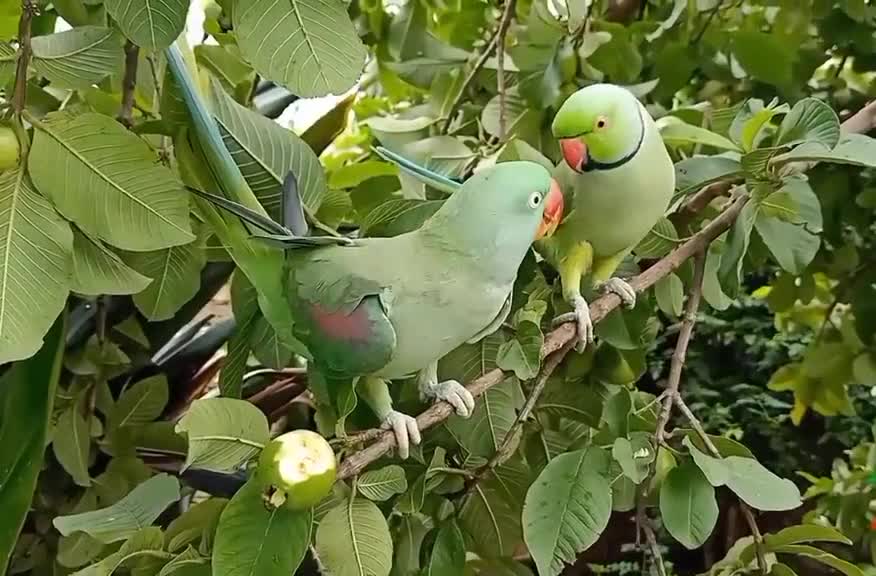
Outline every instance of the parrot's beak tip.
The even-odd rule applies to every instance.
[[[581,140],[577,138],[564,138],[559,141],[560,146],[564,160],[571,169],[578,173],[582,172],[585,161],[587,157],[587,148],[585,143]]]
[[[550,190],[545,201],[542,219],[537,232],[536,239],[551,236],[556,230],[562,218],[564,209],[564,199],[558,183],[553,179],[551,179]]]

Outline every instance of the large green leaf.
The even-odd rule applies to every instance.
[[[188,12],[189,0],[105,0],[104,5],[126,37],[140,47],[153,51],[166,48],[182,33]]]
[[[473,414],[467,419],[454,414],[446,422],[447,428],[470,457],[490,458],[502,444],[516,417],[516,401],[522,397],[519,381],[512,375],[500,384],[491,388],[478,399]]]
[[[393,549],[392,541],[386,520],[378,507],[372,502],[363,498],[358,498],[341,503],[329,511],[322,519],[317,530],[315,543],[318,556],[326,570],[335,576],[387,576],[391,570]]]
[[[176,426],[177,433],[186,433],[189,447],[185,467],[195,466],[216,471],[234,471],[260,451],[270,439],[269,429],[267,419],[261,411],[249,402],[230,398],[210,398],[195,401],[189,410]]]
[[[0,446],[4,446],[0,453],[0,509],[4,512],[0,516],[0,574],[4,573],[30,507],[42,465],[47,433],[58,379],[60,375],[65,341],[65,313],[58,317],[46,336],[44,345],[32,358],[13,364],[0,378]]]
[[[439,527],[437,536],[432,551],[427,571],[427,576],[455,576],[463,573],[466,557],[466,553],[463,535],[456,521],[451,517]]]
[[[152,280],[126,265],[119,256],[98,240],[93,240],[74,227],[73,232],[73,274],[71,290],[84,295],[99,295],[104,294],[115,295],[136,294],[148,286]]]
[[[72,268],[71,254],[73,239],[69,225],[55,211],[51,204],[37,192],[23,170],[9,170],[0,173],[0,364],[29,357],[42,347],[42,338],[64,306],[68,294]]]
[[[678,145],[695,144],[714,147],[725,150],[738,151],[739,147],[735,143],[721,135],[704,128],[690,124],[684,122],[675,117],[666,116],[667,121],[661,122],[660,133],[663,140],[670,145]]]
[[[195,239],[191,232],[189,218],[188,193],[170,170],[159,163],[151,149],[138,137],[107,116],[91,113],[74,116],[61,112],[50,114],[36,124],[33,147],[29,157],[29,169],[36,187],[52,200],[60,212],[87,233],[120,248],[136,251],[155,250],[188,243]]]
[[[53,451],[60,464],[71,476],[76,484],[87,487],[91,485],[91,480],[88,469],[89,465],[90,440],[89,425],[82,413],[78,403],[74,403],[62,412],[55,426],[52,444]]]
[[[819,142],[808,142],[800,145],[789,152],[773,158],[771,162],[784,164],[788,162],[805,161],[822,161],[866,167],[876,167],[876,139],[860,134],[847,134],[842,136],[838,144],[832,150]]]
[[[361,74],[367,53],[347,14],[346,5],[339,0],[253,0],[238,4],[233,12],[234,28],[242,53],[261,75],[284,86],[300,97],[311,97],[343,93],[352,87]]]
[[[802,545],[786,545],[777,547],[771,550],[777,554],[783,554],[796,555],[816,561],[826,565],[847,576],[865,576],[865,572],[855,565],[845,560],[839,558],[830,553],[812,546]]]
[[[33,65],[37,72],[49,80],[52,84],[63,88],[84,89],[98,83],[108,76],[118,72],[121,68],[123,59],[122,40],[119,34],[109,28],[94,26],[82,26],[73,29],[44,36],[38,36],[32,39]]]
[[[107,429],[112,430],[119,428],[138,426],[148,423],[156,419],[162,412],[168,402],[169,392],[167,378],[164,374],[158,374],[139,381],[128,388],[114,405],[107,419]]]
[[[281,208],[282,183],[288,172],[295,173],[299,193],[304,204],[314,213],[319,209],[327,189],[324,172],[317,156],[309,146],[293,132],[274,121],[242,106],[229,96],[217,82],[213,81],[211,90],[214,114],[219,125],[224,142],[253,192],[270,215],[277,221],[282,221]]]
[[[761,200],[754,227],[780,266],[792,274],[799,276],[817,254],[820,244],[820,233],[822,229],[822,214],[819,200],[805,179],[795,178],[786,181],[782,189]]]
[[[559,455],[550,461],[527,492],[523,513],[523,528],[524,538],[541,576],[555,576],[563,570],[565,564],[573,562],[578,554],[590,547],[598,538],[607,525],[612,511],[612,494],[609,481],[606,477],[609,467],[609,456],[597,447]]]
[[[133,300],[138,309],[149,321],[161,321],[171,319],[181,307],[197,294],[201,283],[201,271],[206,262],[206,253],[201,242],[196,241],[186,244],[149,252],[131,252],[125,255],[126,262],[135,270],[146,277],[152,278],[152,282],[143,290],[133,296]]]
[[[755,459],[738,456],[731,456],[724,458],[715,458],[699,451],[689,439],[685,438],[683,442],[689,449],[697,466],[701,469],[710,483],[716,487],[725,485],[734,492],[744,501],[755,509],[766,511],[780,511],[794,509],[801,505],[800,492],[794,483],[787,479],[780,478],[768,470]]]
[[[137,486],[127,495],[112,506],[93,511],[66,516],[58,516],[53,521],[53,525],[62,535],[67,536],[76,532],[84,532],[104,543],[110,543],[125,540],[144,527],[148,526],[171,504],[179,500],[180,496],[178,479],[166,474],[158,474]]]
[[[312,509],[294,511],[286,507],[270,508],[264,504],[260,483],[254,479],[247,482],[224,508],[220,518],[212,553],[212,565],[213,573],[225,576],[286,576],[294,574],[304,557],[310,543],[313,518]]]
[[[357,481],[357,488],[360,493],[368,499],[378,501],[386,501],[394,495],[404,493],[408,487],[404,469],[396,465],[391,465],[380,469],[367,471],[360,476]]]
[[[719,512],[714,489],[697,466],[689,461],[681,466],[673,468],[661,484],[659,500],[661,516],[665,527],[674,538],[689,549],[699,548],[710,536],[716,524]]]
[[[840,140],[840,123],[834,110],[826,103],[816,98],[804,98],[796,103],[780,125],[775,145],[790,146],[804,142],[815,142],[830,148],[834,148]]]

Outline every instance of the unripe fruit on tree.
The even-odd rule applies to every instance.
[[[291,509],[297,510],[309,508],[319,503],[330,492],[336,477],[336,460],[334,452],[328,442],[318,433],[303,429],[289,432],[278,437],[267,444],[260,454],[256,473],[265,488],[269,489],[269,502],[276,507],[284,505]]]
[[[16,168],[19,164],[20,156],[20,147],[19,142],[15,133],[9,126],[4,125],[0,125],[0,171]]]

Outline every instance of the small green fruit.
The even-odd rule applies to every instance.
[[[309,508],[319,503],[330,492],[336,477],[336,460],[334,452],[328,442],[318,433],[308,430],[295,430],[278,437],[267,444],[260,455],[256,474],[270,493],[268,498],[271,505],[278,507],[282,505],[295,510]]]
[[[19,165],[20,155],[20,146],[15,133],[9,126],[0,126],[0,171],[12,169]]]

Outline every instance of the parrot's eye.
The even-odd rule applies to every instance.
[[[538,192],[534,192],[534,193],[530,195],[528,202],[529,206],[533,209],[537,207],[541,204],[543,198],[542,194]]]
[[[608,124],[607,118],[602,117],[597,118],[596,127],[598,129],[604,129]]]

